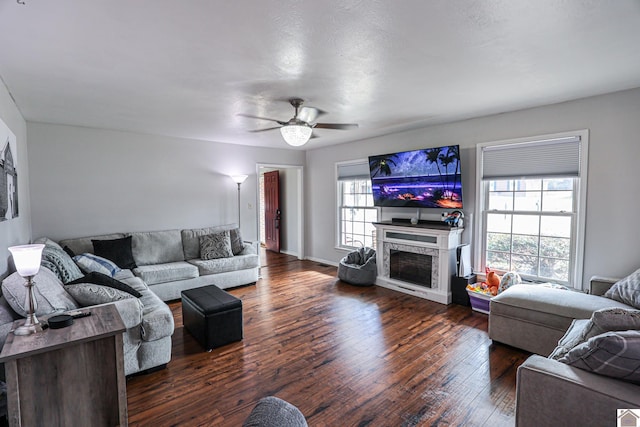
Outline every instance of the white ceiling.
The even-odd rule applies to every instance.
[[[255,134],[246,130],[270,127],[275,123],[236,116],[239,112],[287,121],[294,114],[286,99],[295,96],[305,98],[306,104],[328,112],[319,121],[360,123],[359,130],[317,130],[306,148],[335,144],[422,126],[542,105],[640,86],[640,2],[636,0],[429,0],[301,0],[226,0],[24,0],[24,5],[12,0],[0,0],[0,75],[27,121],[47,122],[270,147],[287,147],[277,130]]]

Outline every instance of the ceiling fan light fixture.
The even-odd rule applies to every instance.
[[[312,132],[312,127],[305,124],[286,124],[281,127],[280,130],[282,136],[286,143],[292,146],[301,146],[307,143],[311,136]]]

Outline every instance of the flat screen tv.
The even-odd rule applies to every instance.
[[[369,157],[369,165],[374,203],[375,206],[386,207],[407,207],[430,208],[462,209],[462,190],[459,149],[458,145],[447,146],[400,152]]]

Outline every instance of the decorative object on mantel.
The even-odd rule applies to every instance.
[[[448,224],[453,227],[462,227],[463,225],[463,221],[464,215],[462,211],[456,210],[448,214],[444,221]]]
[[[35,314],[36,306],[36,301],[33,289],[34,284],[33,277],[37,274],[40,269],[41,257],[45,244],[32,244],[30,245],[13,246],[8,248],[12,255],[16,269],[19,275],[26,279],[27,294],[25,303],[25,307],[28,307],[28,314],[24,324],[15,329],[14,335],[28,335],[42,331],[43,329]]]
[[[238,227],[240,227],[241,202],[240,197],[241,184],[247,179],[248,175],[232,175],[231,178],[237,185],[238,191]]]

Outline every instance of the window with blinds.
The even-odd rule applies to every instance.
[[[523,278],[535,281],[548,281],[581,287],[582,261],[582,251],[584,236],[584,210],[586,177],[587,131],[579,131],[574,133],[498,143],[479,144],[477,150],[478,192],[478,210],[481,214],[476,241],[476,254],[482,270],[486,267],[502,272],[517,271]]]
[[[374,207],[373,202],[369,172],[368,160],[361,160],[352,162],[340,163],[336,164],[337,174],[337,193],[338,197],[337,228],[338,232],[337,241],[337,246],[349,249],[363,247],[375,247],[375,228],[372,223],[376,221],[378,210]]]

